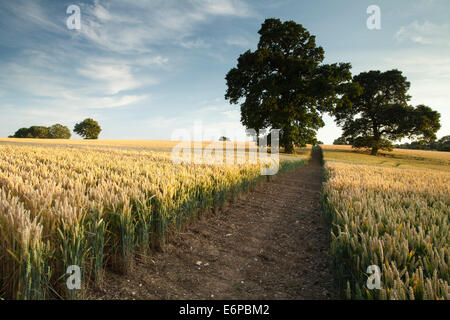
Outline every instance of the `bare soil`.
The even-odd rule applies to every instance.
[[[292,170],[278,176],[271,181],[260,185],[253,191],[236,200],[217,214],[202,218],[190,226],[183,232],[173,237],[162,252],[153,253],[147,262],[137,262],[132,273],[127,276],[108,272],[102,289],[90,289],[87,293],[87,299],[232,299],[315,299],[326,300],[339,298],[333,286],[332,276],[328,268],[329,242],[329,233],[320,213],[320,194],[322,169],[318,161],[313,160],[306,166]]]

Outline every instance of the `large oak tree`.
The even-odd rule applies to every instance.
[[[278,19],[267,19],[259,30],[260,38],[256,51],[249,50],[239,57],[237,67],[230,70],[226,77],[228,88],[225,97],[232,104],[240,104],[241,110],[241,121],[246,128],[256,130],[258,135],[263,129],[281,129],[280,145],[284,147],[285,152],[292,153],[295,145],[304,146],[308,143],[316,143],[316,131],[323,126],[322,113],[332,111],[336,105],[341,103],[340,95],[346,90],[347,82],[351,80],[351,65],[345,63],[328,65],[322,63],[324,59],[324,51],[322,47],[316,45],[315,36],[311,35],[303,26],[292,21],[282,22]]]
[[[343,137],[356,148],[370,148],[372,155],[377,155],[379,150],[392,150],[393,146],[392,142],[406,137],[424,142],[436,140],[436,133],[440,128],[440,114],[427,106],[421,105],[414,107],[407,104],[411,98],[408,94],[410,84],[400,70],[392,70],[384,72],[376,71],[363,72],[353,78],[353,84],[360,86],[360,90],[346,95],[347,103],[339,105],[335,111],[337,123],[343,127]]]

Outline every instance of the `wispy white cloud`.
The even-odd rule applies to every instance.
[[[202,8],[206,13],[214,15],[225,15],[246,17],[251,15],[251,9],[247,6],[245,2],[241,1],[231,0],[195,0],[193,1],[197,6],[198,8]]]
[[[125,91],[138,88],[141,84],[138,80],[134,78],[128,65],[89,64],[78,70],[79,74],[92,80],[94,80],[94,83],[100,83],[105,85],[105,93],[113,95]]]
[[[41,43],[35,39],[11,61],[0,63],[0,67],[4,72],[0,74],[0,84],[6,96],[11,88],[30,99],[40,99],[42,103],[48,106],[55,106],[64,102],[66,106],[80,109],[95,108],[114,108],[126,106],[149,98],[147,91],[150,86],[157,84],[164,73],[153,71],[157,68],[164,68],[164,72],[171,70],[168,56],[160,53],[153,53],[154,46],[163,45],[179,46],[183,48],[210,48],[210,44],[200,37],[193,37],[198,26],[219,16],[245,17],[251,15],[251,9],[243,1],[227,0],[191,0],[181,3],[175,0],[138,0],[124,4],[122,0],[112,0],[108,2],[78,3],[81,8],[81,31],[69,31],[64,23],[67,17],[63,11],[58,15],[44,6],[42,1],[16,1],[2,4],[14,18],[14,28],[34,28],[39,37],[52,39],[51,45],[45,41]]]
[[[29,1],[17,0],[15,1],[4,1],[2,4],[4,10],[16,18],[14,26],[16,29],[31,28],[37,30],[43,30],[54,33],[61,33],[67,31],[66,26],[63,22],[64,16],[58,17],[49,17],[43,7],[36,1]]]
[[[435,24],[428,21],[422,22],[415,21],[410,24],[406,26],[402,26],[395,35],[396,39],[401,42],[404,41],[412,41],[412,42],[424,45],[450,45],[450,24]]]
[[[60,65],[45,64],[49,56],[42,54],[23,57],[21,63],[13,62],[1,66],[5,72],[0,73],[0,88],[12,88],[21,95],[44,104],[41,110],[58,106],[73,110],[80,109],[94,109],[115,108],[130,105],[148,98],[147,94],[123,94],[127,91],[137,88],[143,83],[132,74],[130,67],[124,64],[95,64],[91,62],[84,65],[77,70],[84,78],[76,77],[75,70],[65,68]],[[142,80],[148,85],[150,81],[146,78]],[[9,95],[5,90],[5,95]]]
[[[161,55],[154,56],[150,56],[146,55],[147,56],[140,57],[133,61],[134,64],[141,66],[159,66],[159,67],[167,65],[169,62],[169,58],[161,56]]]
[[[109,96],[97,98],[80,99],[83,104],[85,108],[96,109],[101,109],[114,108],[121,107],[133,104],[148,98],[148,95],[124,95],[122,96]],[[72,103],[76,103],[76,100],[72,102]]]
[[[211,44],[207,43],[205,40],[201,39],[196,39],[194,40],[189,40],[181,41],[180,44],[183,47],[189,49],[199,49],[210,48],[211,46]]]
[[[443,79],[450,79],[450,56],[443,55],[436,53],[430,53],[410,51],[403,51],[396,54],[391,54],[385,57],[384,60],[388,65],[397,66],[400,70],[404,70],[415,77],[425,79],[433,79],[440,82]]]
[[[71,79],[69,74],[66,78],[59,75],[51,75],[43,73],[38,70],[32,70],[22,66],[16,65],[9,65],[7,69],[13,72],[6,77],[0,75],[0,85],[3,86],[7,82],[14,85],[14,90],[21,92],[27,96],[33,101],[39,101],[44,104],[40,110],[43,111],[47,108],[57,107],[60,106],[67,110],[95,109],[114,108],[126,106],[146,99],[149,95],[142,95],[118,94],[121,90],[129,89],[131,85],[134,85],[132,81],[120,83],[119,81],[107,81],[107,90],[101,91],[103,84],[93,86],[91,81],[85,85],[78,83],[74,83],[70,86]]]
[[[188,48],[205,46],[204,40],[187,40],[194,32],[198,25],[219,16],[247,17],[252,15],[252,10],[244,1],[226,0],[194,0],[184,1],[181,5],[178,0],[154,1],[153,0],[128,2],[125,11],[121,1],[114,0],[103,6],[97,0],[92,4],[84,4],[82,9],[83,15],[81,33],[82,37],[102,48],[119,52],[151,52],[153,45],[162,44],[180,45]]]
[[[234,35],[236,36],[230,36],[225,40],[226,44],[233,46],[241,47],[244,48],[248,48],[252,47],[253,44],[252,43],[249,39],[243,36],[239,35]]]

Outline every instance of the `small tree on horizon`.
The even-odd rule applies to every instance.
[[[97,121],[94,120],[90,118],[87,118],[81,122],[76,124],[73,131],[84,138],[85,139],[98,139],[98,137],[102,129],[101,128]]]

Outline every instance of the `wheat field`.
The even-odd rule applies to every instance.
[[[152,249],[163,247],[166,240],[200,215],[217,212],[225,202],[253,188],[263,178],[260,174],[262,163],[251,164],[247,161],[249,144],[235,144],[236,159],[242,155],[245,159],[234,164],[174,164],[170,152],[179,142],[149,141],[97,141],[29,140],[1,139],[0,144],[0,298],[17,299],[82,298],[85,290],[67,290],[65,278],[67,267],[73,265],[82,266],[83,288],[102,285],[106,270],[114,270],[125,274],[131,272],[136,259],[147,259]],[[323,187],[323,211],[331,226],[332,238],[332,263],[338,285],[349,299],[449,299],[449,257],[450,173],[448,169],[448,153],[437,153],[396,150],[387,159],[353,152],[348,147],[324,146],[326,180]],[[382,290],[368,290],[366,268],[371,265],[379,265],[382,275]],[[281,155],[281,171],[304,164],[310,149],[306,148],[297,156]]]
[[[337,282],[349,299],[382,299],[405,300],[423,299],[430,300],[450,298],[449,283],[450,236],[449,232],[450,198],[450,172],[425,169],[404,169],[330,161],[326,163],[327,179],[323,188],[323,209],[332,229],[332,260]],[[368,276],[365,269],[372,265],[377,265],[381,270],[381,280],[382,286],[380,290],[368,290],[366,283]],[[434,154],[425,154],[432,158]],[[363,156],[359,161],[365,161]]]
[[[68,266],[77,265],[81,267],[85,286],[92,285],[101,285],[106,267],[126,274],[132,269],[135,258],[146,258],[151,248],[160,248],[169,234],[177,231],[201,214],[217,211],[225,202],[252,188],[261,180],[260,169],[265,164],[255,163],[201,165],[187,164],[174,165],[169,152],[154,151],[150,148],[171,149],[175,143],[125,141],[121,143],[109,142],[26,141],[21,144],[8,138],[8,143],[0,144],[0,297],[14,299],[81,298],[83,291],[67,290],[64,276]],[[281,162],[281,170],[300,165],[305,161]]]

